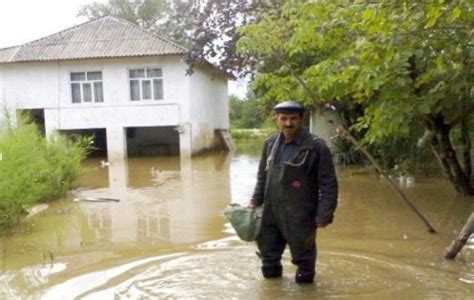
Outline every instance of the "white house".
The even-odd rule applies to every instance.
[[[28,112],[43,129],[47,136],[56,131],[67,134],[74,133],[91,133],[96,137],[96,145],[107,149],[108,159],[125,157],[129,154],[173,153],[188,156],[220,145],[219,134],[229,129],[228,109],[227,75],[205,62],[195,68],[192,76],[186,75],[187,64],[183,61],[188,49],[153,34],[125,20],[108,16],[88,22],[19,46],[0,49],[0,104],[14,112]]]

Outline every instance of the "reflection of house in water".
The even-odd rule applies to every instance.
[[[0,49],[0,104],[6,104],[8,110],[27,113],[48,136],[56,130],[64,134],[81,134],[94,135],[94,144],[108,154],[109,159],[126,157],[127,155],[180,154],[186,156],[220,145],[220,138],[228,137],[227,131],[229,127],[227,85],[228,76],[205,61],[196,64],[194,72],[190,77],[186,75],[187,66],[184,59],[189,50],[124,20],[108,16],[85,23],[19,46]]]
[[[223,155],[202,156],[190,159],[149,158],[114,161],[109,164],[109,180],[108,187],[89,190],[80,192],[82,197],[103,197],[120,199],[120,203],[81,203],[80,207],[86,220],[83,231],[93,232],[93,239],[98,242],[109,242],[115,244],[127,244],[134,243],[145,246],[169,247],[173,245],[205,240],[222,227],[221,211],[229,203],[230,197],[229,169],[230,155]]]

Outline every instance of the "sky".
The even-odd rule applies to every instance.
[[[84,17],[77,17],[77,13],[82,5],[93,2],[106,2],[106,0],[6,0],[0,0],[0,48],[19,45],[60,31],[87,21]],[[233,94],[243,98],[245,95],[246,86],[245,82],[229,82],[229,94]]]

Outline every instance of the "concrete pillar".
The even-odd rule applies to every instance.
[[[59,110],[55,109],[44,109],[45,130],[45,135],[48,141],[50,141],[56,134],[58,129],[60,129],[58,120],[59,116]]]
[[[192,167],[192,157],[190,156],[181,156],[180,159],[180,171],[183,177],[184,176],[191,176],[193,172]]]
[[[12,126],[14,127],[18,125],[17,120],[17,115],[14,110],[13,110],[9,108],[8,107],[6,103],[0,103],[0,105],[4,105],[0,108],[1,109],[0,114],[0,129],[4,129],[8,127]]]
[[[127,148],[125,128],[121,127],[106,127],[107,150],[107,156],[109,161],[122,160],[127,157]]]
[[[111,195],[115,198],[120,198],[120,196],[124,194],[127,188],[129,181],[128,167],[128,163],[127,159],[116,159],[109,162],[108,170],[109,172],[109,187]]]
[[[191,157],[192,153],[192,125],[189,123],[185,123],[178,126],[179,138],[180,156],[183,157]]]
[[[52,141],[52,139],[56,136],[57,132],[57,129],[55,128],[49,127],[45,127],[45,136],[47,140],[48,141]]]

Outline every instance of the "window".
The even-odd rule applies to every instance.
[[[98,71],[91,72],[74,72],[70,73],[72,102],[74,103],[99,102],[104,102],[103,94],[102,72]]]
[[[130,98],[132,101],[149,100],[158,100],[163,99],[163,92],[162,69],[160,68],[145,68],[141,69],[129,69],[130,91]]]

